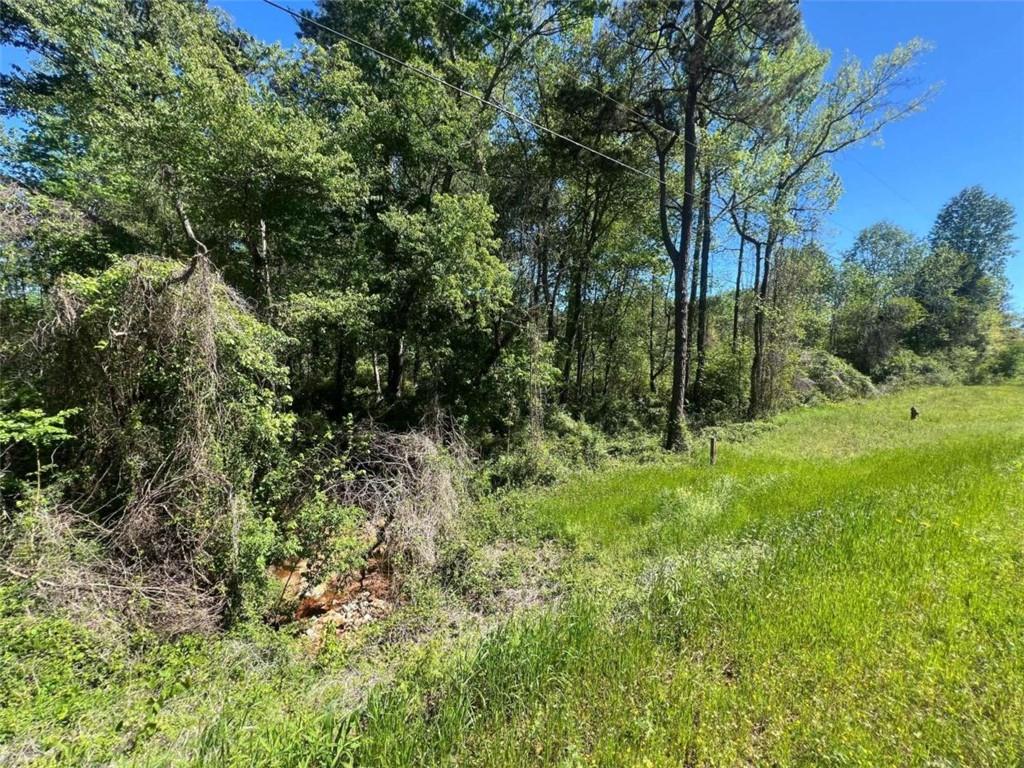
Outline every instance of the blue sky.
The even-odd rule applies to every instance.
[[[868,145],[855,148],[837,158],[834,165],[843,179],[844,195],[823,229],[823,240],[833,254],[848,246],[859,229],[886,218],[920,235],[926,235],[939,208],[962,188],[976,183],[1010,201],[1018,212],[1017,249],[1024,252],[1024,2],[969,0],[804,0],[802,7],[807,28],[819,45],[832,50],[837,61],[846,51],[866,61],[917,35],[935,45],[914,73],[922,88],[937,82],[943,86],[926,110],[884,130],[882,146]],[[211,0],[257,37],[290,45],[294,40],[295,25],[289,16],[256,0]],[[1013,306],[1024,312],[1024,255],[1009,262]],[[311,7],[311,1],[285,0],[285,4],[297,9]],[[0,51],[0,66],[12,63],[9,51]]]
[[[925,111],[884,129],[884,146],[859,146],[838,157],[834,164],[843,180],[844,194],[827,227],[826,236],[837,249],[849,245],[856,231],[884,217],[921,235],[926,235],[940,207],[961,189],[976,183],[1010,201],[1017,210],[1017,249],[1024,252],[1024,2],[984,2],[977,0],[946,2],[882,1],[802,2],[805,23],[818,44],[833,51],[837,59],[845,50],[865,60],[917,35],[935,45],[915,72],[922,85],[941,82],[943,87]],[[1023,254],[1009,261],[1008,274],[1013,284],[1012,301],[1018,311],[1024,311],[1024,258]]]

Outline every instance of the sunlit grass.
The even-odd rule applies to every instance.
[[[456,655],[426,653],[391,686],[377,690],[366,707],[345,719],[338,715],[255,724],[255,733],[276,734],[280,748],[263,750],[235,740],[242,722],[218,725],[205,764],[314,764],[335,759],[342,765],[928,765],[1017,766],[1024,751],[1024,389],[1007,387],[928,391],[786,415],[771,433],[749,442],[723,445],[716,468],[705,467],[702,455],[674,464],[622,469],[589,476],[533,500],[536,523],[575,547],[575,598],[534,618],[517,620]],[[912,401],[924,415],[912,424],[907,413]]]
[[[150,732],[124,761],[144,765],[303,766],[671,766],[698,765],[1021,766],[1024,750],[1024,387],[990,387],[924,391],[786,414],[772,431],[747,442],[722,444],[717,467],[708,467],[702,449],[688,460],[595,473],[508,507],[529,512],[525,526],[563,542],[571,553],[567,597],[551,607],[516,617],[491,633],[453,644],[426,643],[399,664],[398,677],[373,687],[365,704],[355,707],[331,687],[332,669],[267,663],[263,674],[200,671],[191,689],[161,702]],[[908,421],[911,402],[923,412],[919,421]],[[190,706],[213,715],[188,719]]]

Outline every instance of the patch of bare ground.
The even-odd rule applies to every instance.
[[[427,608],[404,596],[384,559],[372,559],[362,571],[333,576],[314,586],[305,581],[305,562],[273,566],[269,573],[282,589],[282,604],[290,608],[272,619],[280,627],[293,623],[307,639],[309,652],[314,656],[322,650],[329,635],[350,640],[352,648],[367,661],[399,646],[432,640],[448,645],[464,637],[484,633],[518,613],[558,604],[564,591],[560,574],[565,562],[565,552],[557,543],[549,541],[533,546],[503,539],[481,548],[476,556],[479,588],[462,594],[448,591]]]

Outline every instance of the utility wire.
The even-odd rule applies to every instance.
[[[485,98],[443,79],[424,69],[378,49],[367,43],[323,24],[313,18],[294,11],[272,0],[261,0],[266,4],[284,12],[301,22],[303,21],[337,36],[343,40],[371,52],[378,57],[392,62],[438,84],[445,86],[484,105],[496,110],[515,120],[523,122],[538,130],[542,131],[571,144],[596,156],[609,161],[634,173],[652,180],[661,186],[665,183],[660,178],[543,125],[495,101]],[[678,201],[672,198],[673,203],[679,205]]]
[[[876,181],[884,186],[893,194],[910,205],[914,205],[914,203],[891,184],[872,170],[865,164],[857,160],[852,154],[847,156],[852,162],[858,166],[865,172],[876,179]]]
[[[497,102],[485,98],[447,81],[424,69],[378,49],[349,35],[327,26],[309,16],[303,15],[272,0],[261,1],[290,15],[298,21],[305,21],[350,43],[369,51],[380,58],[390,61],[436,83],[440,84],[528,125],[626,169],[631,172],[654,181],[660,185],[665,184],[660,178],[543,125]],[[514,44],[514,40],[481,21],[470,16],[446,0],[437,0],[441,4],[467,20],[489,31],[509,44]],[[593,86],[580,84],[642,119],[649,119]],[[855,237],[855,233],[830,221],[831,225]],[[658,128],[667,131],[671,130],[653,120]],[[669,197],[676,206],[680,206],[679,201],[673,196]],[[883,182],[881,178],[876,177],[879,182]],[[895,193],[894,188],[886,184]]]
[[[607,92],[587,83],[580,83],[581,87],[587,89],[635,116],[645,123],[649,123],[668,134],[675,135],[675,131],[636,110],[611,96]],[[519,44],[515,39],[498,31],[493,27],[476,18],[472,17],[458,6],[445,0],[438,0],[439,4],[479,27],[490,32],[496,37],[509,45],[515,45]]]

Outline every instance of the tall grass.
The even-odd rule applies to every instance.
[[[693,462],[623,470],[586,478],[536,500],[538,521],[575,545],[579,560],[575,598],[560,608],[511,622],[453,656],[426,655],[354,713],[251,724],[236,719],[213,724],[194,762],[207,765],[813,765],[1020,765],[1024,750],[1024,393],[1017,387],[931,391],[790,415],[764,438],[725,447],[714,470]],[[912,398],[925,416],[912,424],[906,416]]]
[[[356,708],[324,694],[305,698],[300,690],[281,690],[278,702],[269,683],[240,696],[224,678],[204,694],[226,700],[198,731],[161,727],[125,761],[142,765],[261,766],[677,766],[687,765],[874,766],[1020,766],[1024,760],[1024,388],[993,387],[925,391],[786,415],[771,432],[744,443],[725,443],[713,469],[699,456],[670,464],[629,468],[591,475],[529,499],[530,524],[561,538],[573,550],[570,597],[560,604],[509,620],[497,630],[456,644],[427,644],[404,662],[396,679],[377,685]],[[924,415],[912,424],[907,415],[912,401]],[[307,671],[300,685],[313,686]]]

